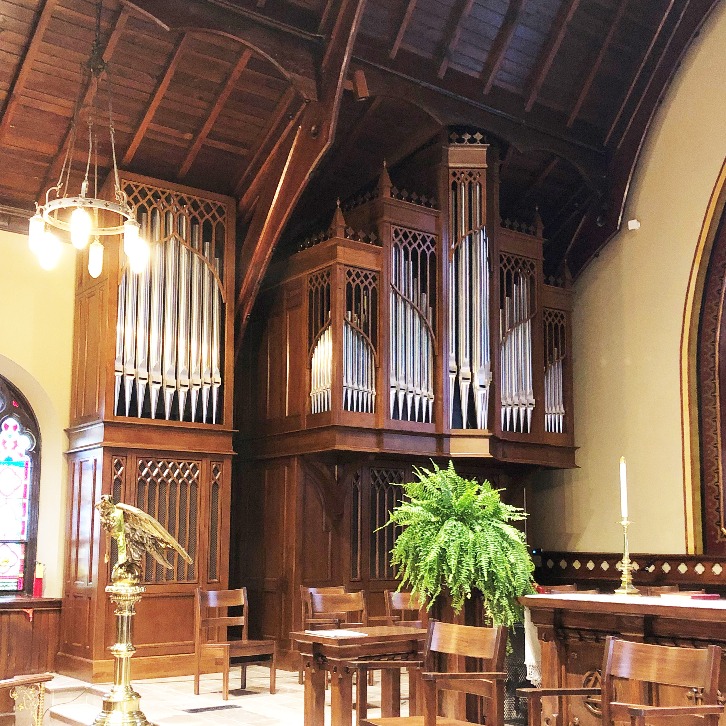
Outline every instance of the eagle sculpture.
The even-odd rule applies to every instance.
[[[110,538],[117,539],[118,559],[112,571],[111,579],[113,583],[125,582],[138,583],[141,578],[141,564],[144,556],[147,552],[160,564],[169,570],[174,568],[167,558],[165,550],[174,550],[188,563],[193,563],[192,558],[165,528],[155,519],[140,509],[124,503],[115,503],[110,495],[103,495],[96,506],[101,516],[101,523]],[[107,547],[106,562],[110,558]]]

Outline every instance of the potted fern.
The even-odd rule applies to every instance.
[[[404,485],[404,501],[392,511],[387,524],[402,528],[392,550],[392,563],[399,573],[402,587],[406,585],[428,601],[430,607],[444,589],[448,592],[454,612],[459,612],[464,602],[476,588],[481,594],[486,613],[493,624],[510,626],[522,619],[522,610],[517,598],[534,591],[533,572],[534,566],[526,545],[524,534],[511,523],[527,517],[522,509],[502,502],[499,491],[487,481],[481,483],[460,477],[450,461],[447,469],[442,469],[434,463],[433,470],[414,468],[417,480]]]

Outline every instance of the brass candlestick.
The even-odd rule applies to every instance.
[[[130,678],[130,660],[135,650],[132,644],[132,631],[135,606],[146,589],[141,585],[142,561],[147,553],[166,568],[173,569],[173,565],[166,559],[165,550],[172,549],[189,564],[193,560],[159,522],[144,512],[132,506],[121,503],[115,504],[109,495],[103,495],[96,507],[101,515],[101,523],[109,538],[115,539],[117,543],[118,559],[111,573],[112,584],[105,588],[115,606],[116,624],[116,642],[110,649],[115,659],[114,668],[114,685],[103,700],[103,710],[96,718],[93,726],[151,726],[139,707],[140,696],[132,688]]]
[[[629,555],[628,528],[631,523],[625,516],[620,523],[623,528],[623,535],[624,541],[622,561],[616,567],[622,571],[621,582],[621,586],[615,590],[615,594],[634,595],[640,595],[639,590],[634,587],[632,580],[632,573],[633,567]]]

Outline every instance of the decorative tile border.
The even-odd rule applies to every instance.
[[[677,585],[684,589],[695,588],[726,593],[726,558],[718,556],[640,553],[632,555],[635,584],[658,586],[665,585]],[[621,553],[610,553],[534,551],[536,581],[541,585],[576,584],[591,587],[598,586],[605,591],[612,582],[614,590],[620,580],[620,570],[616,567],[622,558]]]

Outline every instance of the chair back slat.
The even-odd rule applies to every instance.
[[[248,640],[247,602],[248,603],[246,586],[237,590],[214,590],[206,591],[199,588],[195,591],[195,641],[200,644],[204,638],[210,638],[210,629],[214,627],[221,629],[222,640],[227,640],[227,627],[236,626],[242,626],[242,640]],[[228,614],[228,608],[240,608],[242,613],[232,615]]]
[[[433,667],[433,661],[432,654],[439,653],[483,659],[484,663],[484,670],[500,671],[504,666],[506,652],[507,628],[503,626],[496,626],[491,628],[474,626],[458,625],[433,621],[429,625],[429,629],[426,649],[427,655],[428,667]]]
[[[609,644],[610,650],[606,650],[605,673],[615,677],[672,686],[693,687],[706,689],[710,686],[713,664],[711,655],[708,649],[683,648],[639,643],[612,638]]]
[[[614,715],[610,705],[612,701],[619,700],[646,705],[663,705],[656,702],[659,686],[702,689],[702,704],[707,705],[717,705],[718,683],[721,655],[721,649],[712,645],[704,649],[674,647],[631,642],[608,636],[605,646],[602,683],[602,723],[610,723]],[[704,722],[715,724],[719,719],[715,716],[706,718]],[[617,691],[627,686],[627,696],[621,696]],[[685,716],[679,723],[687,724],[692,721]]]
[[[245,622],[245,616],[217,616],[215,617],[206,617],[201,619],[201,626],[206,628],[213,627],[219,627],[223,626],[227,627],[236,626],[244,626]]]
[[[364,593],[359,591],[350,593],[329,593],[311,592],[310,596],[311,600],[311,613],[313,617],[321,615],[358,613],[362,623],[367,624],[367,613]]]

